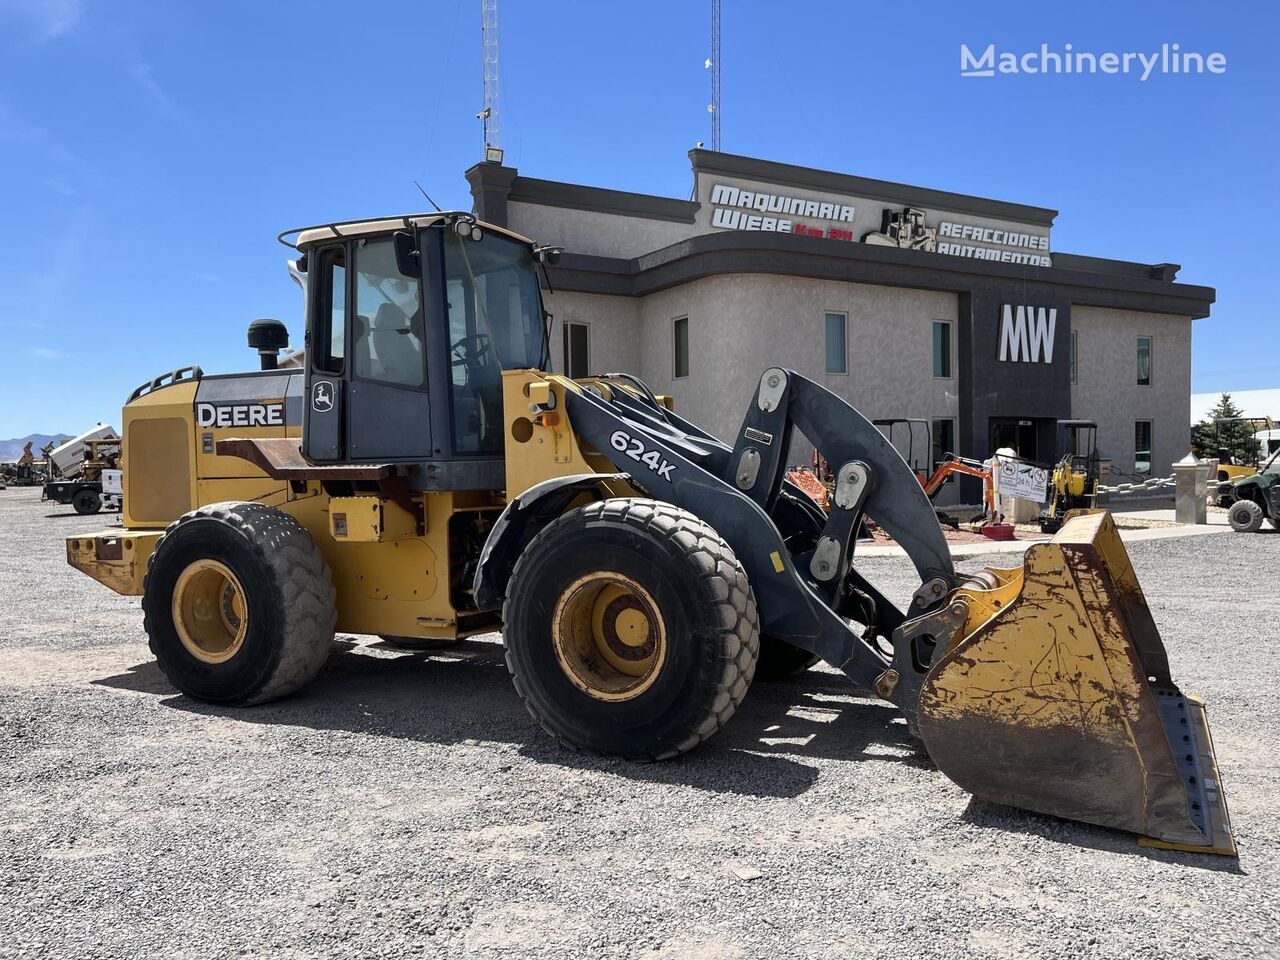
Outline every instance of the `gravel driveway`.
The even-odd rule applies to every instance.
[[[38,500],[38,490],[9,489],[0,497],[0,924],[0,957],[619,957],[637,958],[944,957],[1257,957],[1278,955],[1280,695],[1280,534],[1222,535],[1136,543],[1130,550],[1183,689],[1206,697],[1241,850],[1240,860],[1141,850],[1131,836],[977,802],[930,768],[886,707],[850,697],[841,676],[825,669],[781,685],[756,684],[727,730],[677,762],[648,766],[578,756],[555,747],[524,713],[508,681],[496,635],[430,656],[390,650],[368,637],[342,637],[318,681],[287,701],[245,710],[210,708],[175,694],[149,658],[137,599],[121,598],[65,566],[62,537],[114,523],[112,515],[84,519]],[[899,601],[914,587],[904,560],[867,559],[861,568]]]

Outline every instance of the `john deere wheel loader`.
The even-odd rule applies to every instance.
[[[1109,514],[1085,511],[1070,516],[1054,541],[1032,545],[1021,568],[958,576],[921,483],[878,430],[843,400],[795,372],[771,367],[757,381],[738,435],[725,443],[677,414],[671,403],[625,372],[574,380],[551,373],[538,270],[557,253],[460,212],[332,224],[282,234],[306,279],[306,361],[301,369],[273,369],[287,336],[276,321],[256,321],[248,339],[264,358],[260,372],[211,377],[190,366],[143,384],[124,406],[124,529],[68,538],[68,562],[120,593],[141,596],[150,648],[173,685],[193,698],[220,704],[253,705],[296,691],[321,669],[337,630],[404,638],[448,640],[500,629],[515,689],[544,730],[567,746],[641,760],[661,760],[689,751],[729,721],[762,662],[820,657],[848,676],[857,692],[895,706],[941,770],[965,789],[988,800],[1135,832],[1154,844],[1230,855],[1234,848],[1204,707],[1175,684],[1154,622]],[[878,592],[853,565],[854,534],[865,513],[905,548],[921,585],[904,611]],[[826,511],[784,479],[792,431],[801,430],[835,470],[835,493]]]

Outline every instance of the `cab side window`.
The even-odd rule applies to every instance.
[[[398,270],[392,239],[363,239],[355,245],[355,316],[353,330],[353,373],[359,378],[415,388],[424,387],[423,319],[419,278],[403,276]]]
[[[316,328],[314,340],[314,370],[332,374],[341,374],[344,368],[346,324],[346,280],[345,251],[342,246],[323,248],[317,254],[319,267],[317,297],[319,301],[316,312]]]

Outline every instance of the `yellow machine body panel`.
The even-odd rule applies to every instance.
[[[1086,495],[1088,479],[1085,471],[1075,470],[1070,465],[1060,464],[1055,468],[1052,480],[1054,489],[1063,494],[1074,497],[1080,497]]]
[[[296,518],[312,535],[328,563],[338,598],[338,629],[353,633],[446,638],[494,629],[493,618],[459,616],[450,595],[450,520],[457,512],[474,516],[497,513],[501,504],[495,501],[482,507],[455,502],[459,495],[446,491],[421,494],[427,523],[424,535],[409,533],[403,522],[404,507],[386,500],[378,506],[361,504],[366,513],[392,517],[397,536],[376,539],[371,521],[366,517],[360,539],[331,537],[334,511],[350,511],[352,500],[377,501],[377,497],[329,499],[316,484],[308,484],[308,492],[295,495],[287,485],[271,479],[233,481],[226,478],[201,482],[200,489],[209,496],[202,504],[232,500],[250,500],[271,505]],[[147,562],[163,530],[124,529],[71,537],[67,541],[68,563],[120,594],[142,595]]]
[[[183,382],[146,394],[125,405],[123,413],[123,431],[124,443],[122,460],[125,489],[122,521],[126,528],[163,527],[197,504],[196,480],[198,475],[196,456],[194,414],[196,382]]]
[[[374,496],[333,497],[329,504],[329,536],[339,543],[377,543],[417,538],[418,519],[414,512],[384,497]]]
[[[513,497],[548,479],[579,474],[614,472],[614,465],[595,451],[583,447],[565,413],[565,391],[580,391],[593,380],[580,382],[534,370],[512,370],[503,373],[504,409],[507,425],[506,495]],[[615,496],[636,495],[629,486],[621,485]],[[598,384],[594,388],[607,391],[618,386]]]
[[[1007,576],[993,591],[957,590],[955,596],[973,614],[927,674],[919,699],[918,727],[931,756],[947,776],[979,797],[1044,813],[1129,830],[1166,843],[1189,845],[1200,851],[1235,852],[1203,705],[1183,695],[1169,677],[1168,659],[1114,522],[1106,511],[1076,511],[1052,542],[1030,546],[1019,578]]]
[[[1257,465],[1219,464],[1218,470],[1219,480],[1234,481],[1247,477],[1256,475],[1258,471]]]
[[[143,592],[143,585],[148,561],[163,530],[131,530],[109,529],[100,532],[69,537],[66,541],[67,559],[69,565],[97,580],[123,596],[140,596]]]

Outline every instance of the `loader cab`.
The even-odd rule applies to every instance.
[[[305,270],[307,295],[306,372],[303,453],[318,463],[424,463],[423,485],[438,489],[498,489],[504,484],[502,370],[547,367],[547,326],[538,279],[538,257],[529,241],[477,222],[468,213],[326,226],[299,231],[297,244]]]

